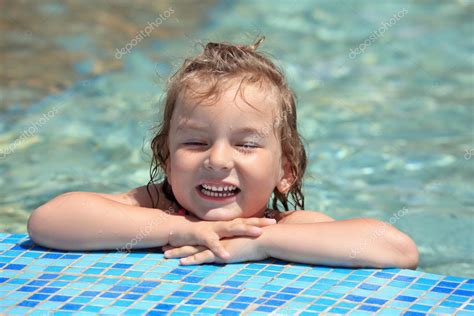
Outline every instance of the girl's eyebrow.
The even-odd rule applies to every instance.
[[[179,124],[176,130],[177,132],[185,130],[205,130],[206,126],[204,125],[197,125],[194,123],[184,122]]]
[[[205,131],[207,126],[205,125],[198,125],[194,123],[190,123],[188,122],[184,123],[178,124],[177,131],[192,130]],[[249,126],[245,127],[244,127],[234,130],[236,131],[232,131],[236,134],[261,134],[261,132],[257,128]]]
[[[181,122],[176,129],[176,133],[177,132],[188,130],[205,131],[206,129],[206,125],[197,124],[193,122],[183,121],[185,122]]]

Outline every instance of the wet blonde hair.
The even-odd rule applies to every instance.
[[[149,188],[153,184],[159,200],[159,193],[154,184],[160,174],[164,176],[163,187],[163,192],[166,198],[178,204],[165,174],[167,160],[170,154],[168,140],[170,129],[171,120],[179,94],[193,84],[205,82],[204,89],[199,88],[199,92],[194,91],[201,99],[218,98],[224,82],[234,78],[242,78],[239,90],[246,84],[262,83],[276,91],[279,117],[274,121],[273,129],[281,143],[283,157],[287,158],[293,178],[290,188],[286,193],[280,193],[276,187],[273,192],[272,208],[278,210],[278,200],[288,212],[288,197],[291,196],[295,209],[304,209],[304,196],[302,192],[302,181],[307,163],[306,153],[300,136],[297,130],[297,118],[294,94],[290,88],[283,74],[268,57],[256,51],[259,45],[265,38],[261,37],[251,45],[247,46],[222,43],[208,43],[204,48],[203,52],[194,57],[186,59],[183,64],[168,81],[163,120],[161,124],[157,126],[158,131],[152,140],[151,145],[153,156],[150,168],[150,180],[147,186],[147,191],[152,199]],[[153,205],[155,208],[158,203],[153,201]]]

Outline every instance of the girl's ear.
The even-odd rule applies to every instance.
[[[291,187],[295,180],[294,177],[293,173],[292,173],[290,164],[286,158],[286,156],[283,160],[283,169],[282,167],[283,174],[279,181],[277,185],[277,188],[280,193],[287,193]]]

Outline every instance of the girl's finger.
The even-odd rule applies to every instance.
[[[215,236],[207,237],[204,241],[204,243],[210,250],[211,251],[218,256],[223,259],[226,259],[230,257],[230,255],[223,246],[219,239],[218,235],[213,235]]]
[[[169,245],[164,245],[166,246],[162,246],[162,250],[165,252],[172,249],[175,249],[176,247]]]
[[[215,256],[213,252],[209,250],[206,250],[185,258],[180,259],[180,264],[185,265],[190,265],[214,262],[215,258]]]
[[[166,258],[180,258],[190,256],[207,249],[206,247],[198,246],[182,246],[184,247],[179,247],[174,249],[166,250],[164,254]]]
[[[261,227],[251,225],[243,224],[229,224],[224,231],[224,236],[221,237],[247,236],[250,236],[255,237],[259,236],[263,231]]]

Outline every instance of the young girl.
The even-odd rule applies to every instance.
[[[124,249],[164,246],[166,258],[181,258],[180,264],[196,264],[212,262],[236,262],[260,260],[270,257],[302,263],[355,267],[383,267],[416,268],[418,263],[417,247],[409,237],[388,224],[374,219],[362,218],[337,221],[319,212],[304,210],[304,198],[302,192],[302,181],[306,166],[306,154],[297,130],[295,99],[283,75],[271,61],[256,50],[263,38],[250,46],[238,46],[209,42],[201,54],[187,60],[169,81],[163,121],[151,144],[153,155],[150,183],[122,194],[106,194],[87,192],[73,192],[60,195],[34,211],[28,221],[28,231],[33,241],[42,246],[68,250]],[[289,196],[297,210],[289,211]],[[160,172],[165,177],[161,183],[155,183]],[[279,203],[283,206],[284,212],[278,211]],[[271,208],[266,207],[271,197]]]

